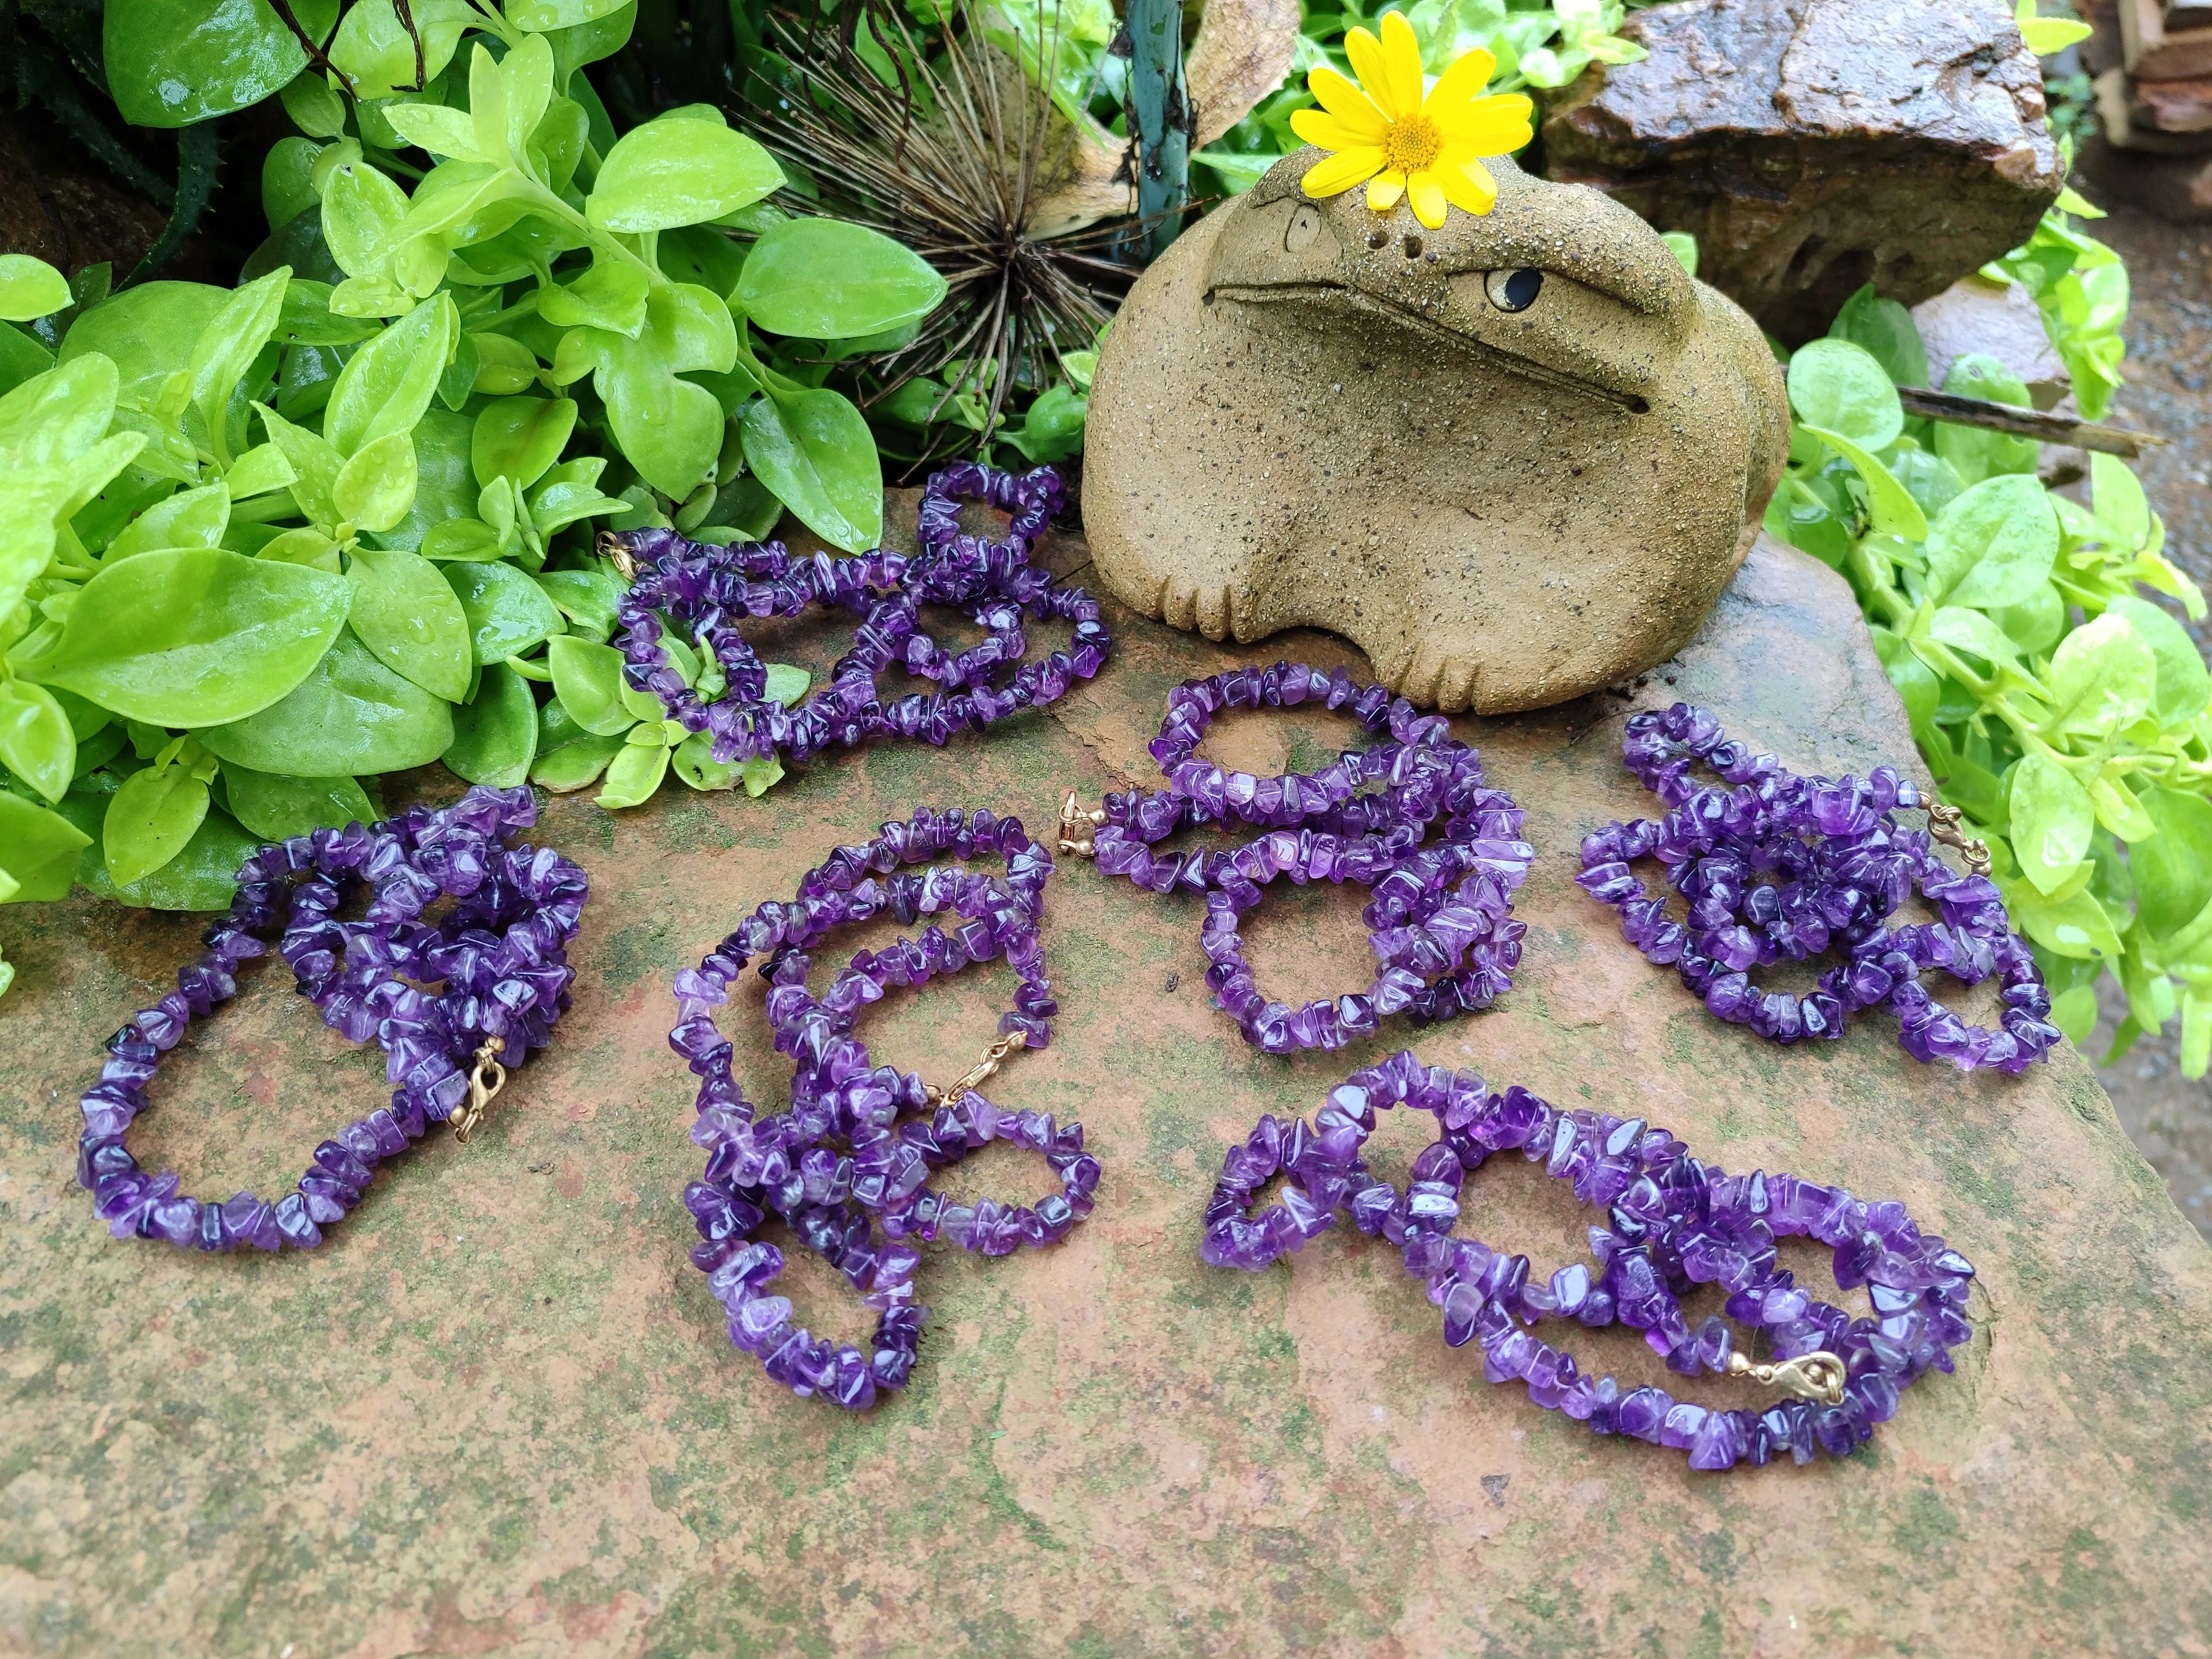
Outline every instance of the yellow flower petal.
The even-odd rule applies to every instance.
[[[1479,47],[1462,54],[1449,66],[1429,93],[1423,106],[1425,112],[1437,119],[1474,100],[1483,91],[1496,67],[1494,55]]]
[[[1387,58],[1378,40],[1364,27],[1353,27],[1345,36],[1345,50],[1362,90],[1386,119],[1394,121],[1415,112],[1419,108],[1418,99],[1412,108],[1400,107],[1394,96]]]
[[[1497,190],[1493,178],[1479,161],[1468,161],[1458,166],[1441,166],[1427,176],[1434,179],[1446,199],[1466,212],[1479,216],[1488,213],[1496,202]]]
[[[1380,22],[1382,46],[1390,97],[1399,118],[1409,117],[1419,112],[1423,106],[1424,77],[1419,43],[1410,22],[1401,11],[1386,13]]]
[[[1388,131],[1388,120],[1358,87],[1332,67],[1321,66],[1310,72],[1308,87],[1325,110],[1363,135],[1363,143],[1379,145]]]
[[[1425,171],[1413,174],[1408,183],[1408,193],[1415,216],[1425,227],[1432,230],[1443,228],[1446,220],[1447,198],[1436,172]]]
[[[1368,208],[1378,214],[1393,209],[1406,192],[1407,180],[1405,174],[1395,170],[1384,172],[1368,181],[1366,197]]]
[[[1468,139],[1476,143],[1480,155],[1510,154],[1528,143],[1532,136],[1531,118],[1534,105],[1524,94],[1492,95],[1431,117],[1448,139]]]
[[[1290,124],[1298,138],[1328,150],[1339,152],[1352,149],[1374,147],[1378,143],[1381,134],[1365,131],[1328,112],[1316,109],[1303,109],[1292,112]]]
[[[1302,187],[1308,197],[1321,199],[1339,195],[1382,170],[1383,155],[1378,147],[1363,147],[1334,154],[1308,171],[1302,179]]]

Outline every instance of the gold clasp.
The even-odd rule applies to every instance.
[[[1103,809],[1084,810],[1079,805],[1078,793],[1071,788],[1065,795],[1060,809],[1059,848],[1060,851],[1087,858],[1095,856],[1095,843],[1092,832],[1108,821]]]
[[[1759,1386],[1773,1388],[1794,1397],[1834,1406],[1841,1404],[1847,1372],[1844,1361],[1832,1352],[1818,1351],[1796,1358],[1769,1364],[1753,1363],[1742,1352],[1731,1353],[1728,1365],[1729,1376],[1746,1376]]]
[[[1926,809],[1929,821],[1929,830],[1932,839],[1960,850],[1970,873],[1987,876],[1992,866],[1991,855],[1984,840],[1966,838],[1960,828],[1962,814],[1960,808],[1931,799]]]
[[[505,1049],[504,1039],[493,1035],[474,1053],[475,1064],[469,1079],[469,1100],[453,1119],[456,1140],[465,1145],[494,1097],[499,1093],[507,1079],[507,1071],[496,1058]]]
[[[948,1087],[940,1089],[934,1085],[925,1085],[927,1103],[933,1108],[955,1103],[994,1075],[1009,1055],[1026,1046],[1026,1033],[1017,1031],[999,1038],[986,1049],[982,1058]]]
[[[595,550],[601,556],[610,559],[625,581],[635,582],[637,567],[635,556],[618,534],[611,531],[600,530],[595,538]]]

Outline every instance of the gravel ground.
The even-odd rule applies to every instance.
[[[2124,388],[2109,421],[2166,435],[2172,441],[2137,465],[2154,507],[2165,519],[2170,554],[2212,593],[2212,226],[2177,226],[2125,207],[2115,207],[2108,219],[2087,228],[2122,253],[2134,284]],[[2129,1135],[2164,1179],[2176,1202],[2204,1236],[2212,1240],[2212,1080],[2187,1082],[2178,1066],[2178,1022],[2163,1036],[2140,1040],[2118,1064],[2099,1070]],[[2100,1055],[2124,1012],[2124,1000],[2108,978],[2102,988],[2106,1015],[2089,1051]],[[2197,627],[2199,643],[2212,647],[2212,623]]]

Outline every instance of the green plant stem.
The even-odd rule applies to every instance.
[[[1128,0],[1126,26],[1132,46],[1131,125],[1137,141],[1138,213],[1151,226],[1145,237],[1147,252],[1155,258],[1174,241],[1181,228],[1181,211],[1188,200],[1188,168],[1194,118],[1184,79],[1182,44],[1182,9],[1179,0]]]

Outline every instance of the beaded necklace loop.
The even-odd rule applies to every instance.
[[[379,1163],[421,1139],[429,1124],[453,1120],[465,1141],[514,1066],[549,1042],[574,976],[564,951],[577,932],[589,884],[579,867],[550,850],[502,844],[506,833],[536,822],[531,792],[475,787],[451,808],[414,808],[373,825],[324,830],[261,847],[242,864],[228,917],[207,929],[204,951],[177,974],[177,988],[112,1037],[100,1081],[83,1096],[78,1177],[116,1237],[154,1237],[201,1249],[311,1248],[362,1199]],[[236,967],[275,945],[327,1025],[354,1043],[374,1036],[386,1052],[392,1101],[320,1144],[295,1190],[271,1204],[244,1191],[221,1204],[182,1195],[176,1174],[145,1175],[124,1140],[162,1054],[177,1045],[189,1024],[236,994]],[[362,922],[336,921],[344,889],[366,883],[373,894]],[[425,922],[424,909],[442,896],[454,902],[441,919]]]
[[[1625,763],[1669,808],[1663,819],[1610,823],[1583,840],[1577,885],[1620,914],[1622,934],[1656,965],[1670,965],[1715,1015],[1784,1044],[1806,1037],[1838,1038],[1850,1014],[1883,1006],[1900,1018],[1899,1045],[1920,1061],[1948,1059],[1964,1071],[1990,1066],[2014,1075],[2047,1054],[2060,1033],[2047,1020],[2051,1000],[2031,951],[2011,929],[1999,890],[1987,874],[1987,849],[1960,835],[1955,811],[1929,802],[1916,786],[1887,766],[1860,778],[1804,777],[1727,738],[1710,712],[1680,703],[1631,717],[1623,746]],[[1919,974],[1934,967],[1971,986],[1996,975],[2002,1006],[1998,1030],[1968,1025],[1918,984]],[[1759,989],[1750,970],[1832,951],[1846,957],[1803,996]],[[1657,857],[1690,908],[1679,922],[1629,868],[1645,857]],[[1936,923],[1886,926],[1908,893],[1917,890],[1938,914]],[[1975,868],[1960,875],[1934,853],[1936,836],[1960,848]],[[1933,833],[1901,829],[1895,811],[1928,809]],[[1701,763],[1730,787],[1699,786],[1691,775]]]

